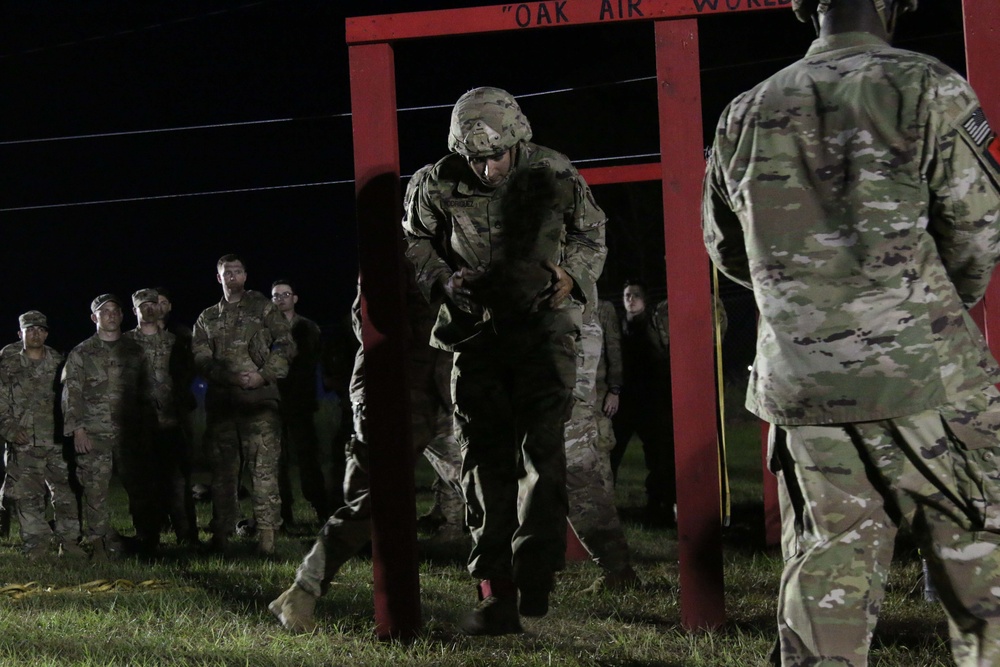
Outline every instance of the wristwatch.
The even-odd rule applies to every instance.
[[[608,392],[611,394],[615,395],[619,395],[621,391],[621,386],[617,385],[610,386]]]

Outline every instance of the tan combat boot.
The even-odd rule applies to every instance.
[[[265,528],[260,530],[259,536],[258,549],[259,553],[266,555],[272,555],[275,550],[275,530],[272,528]]]
[[[313,617],[317,598],[297,585],[294,584],[268,605],[268,609],[276,616],[285,629],[294,633],[311,633],[317,628]]]

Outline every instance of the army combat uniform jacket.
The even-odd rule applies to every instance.
[[[44,358],[36,362],[22,353],[3,355],[0,359],[0,437],[13,444],[16,435],[23,429],[35,445],[54,445],[62,439],[62,426],[58,404],[58,384],[64,356],[46,345]],[[18,449],[22,446],[12,445]]]
[[[753,290],[760,315],[756,357],[748,387],[747,408],[769,422],[786,425],[840,423],[894,418],[947,404],[999,381],[1000,373],[967,309],[983,295],[1000,252],[997,146],[974,93],[963,79],[934,58],[898,49],[867,33],[847,33],[816,40],[805,57],[734,100],[721,116],[706,174],[703,219],[705,243],[714,262],[732,279]],[[855,101],[846,107],[835,100]]]
[[[277,381],[287,376],[291,359],[296,352],[288,321],[264,294],[248,289],[239,301],[231,304],[224,299],[203,311],[195,323],[192,343],[196,368],[209,381],[207,403],[209,407],[222,404],[258,403],[264,401],[278,401],[279,395]],[[228,384],[231,374],[257,370],[267,383],[253,391]]]
[[[88,434],[109,438],[120,438],[125,430],[138,424],[142,405],[149,405],[143,399],[147,381],[142,348],[131,339],[124,337],[112,342],[103,341],[95,334],[74,348],[67,357],[62,376],[63,382],[62,400],[65,435],[71,436],[77,428],[84,428]]]
[[[407,256],[415,266],[417,283],[429,303],[440,299],[442,286],[454,272],[464,268],[485,272],[474,286],[475,301],[485,306],[482,317],[469,316],[444,302],[435,327],[433,345],[442,349],[459,351],[486,326],[493,326],[499,333],[505,326],[530,314],[534,298],[550,284],[553,274],[542,265],[548,259],[570,274],[575,284],[571,299],[565,300],[563,308],[576,311],[577,329],[581,304],[596,307],[595,283],[602,270],[606,254],[604,239],[605,214],[597,205],[587,185],[565,155],[532,143],[522,143],[508,179],[496,189],[482,188],[462,155],[448,155],[433,167],[416,196],[411,213],[402,221],[408,244]]]

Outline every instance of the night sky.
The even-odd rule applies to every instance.
[[[230,251],[246,256],[250,287],[268,292],[273,279],[287,276],[299,286],[300,312],[329,327],[343,321],[353,295],[357,269],[351,129],[345,16],[498,3],[347,0],[248,1],[226,0],[8,0],[0,4],[0,162],[4,178],[0,193],[0,265],[7,293],[0,299],[0,343],[16,339],[17,314],[39,308],[51,318],[50,344],[65,350],[92,333],[88,302],[99,293],[111,291],[125,298],[138,288],[163,284],[174,290],[175,315],[188,324],[222,295],[214,276],[216,258]],[[560,150],[585,167],[658,158],[653,23],[634,22],[398,43],[395,47],[402,174],[444,156],[450,106],[465,90],[482,85],[502,86],[517,96],[532,123],[536,141]],[[706,142],[720,111],[728,99],[801,56],[814,35],[786,9],[700,19]],[[609,214],[609,258],[601,296],[617,298],[624,277],[643,276],[662,295],[664,278],[659,185],[639,184],[595,187],[595,196]],[[896,44],[935,55],[963,72],[961,0],[923,0],[919,14],[902,21]],[[739,326],[753,320],[746,292],[730,284],[723,292]]]

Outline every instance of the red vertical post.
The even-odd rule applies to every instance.
[[[976,91],[987,117],[996,131],[1000,122],[1000,44],[1000,13],[995,0],[963,0],[963,10],[967,73],[969,80]],[[974,317],[983,329],[994,357],[1000,358],[1000,283],[995,274],[982,303],[973,312]]]
[[[407,640],[415,636],[421,627],[415,515],[414,466],[408,390],[405,311],[400,219],[402,215],[393,51],[388,43],[349,47],[350,74],[361,295],[365,365],[367,428],[371,498],[376,631],[379,638]]]
[[[713,334],[709,261],[703,245],[700,222],[701,183],[704,169],[697,20],[656,21],[654,25],[657,70],[668,306],[669,310],[675,453],[677,476],[681,622],[687,630],[719,627],[725,620],[725,610],[721,535],[721,493],[716,422],[716,402]]]

